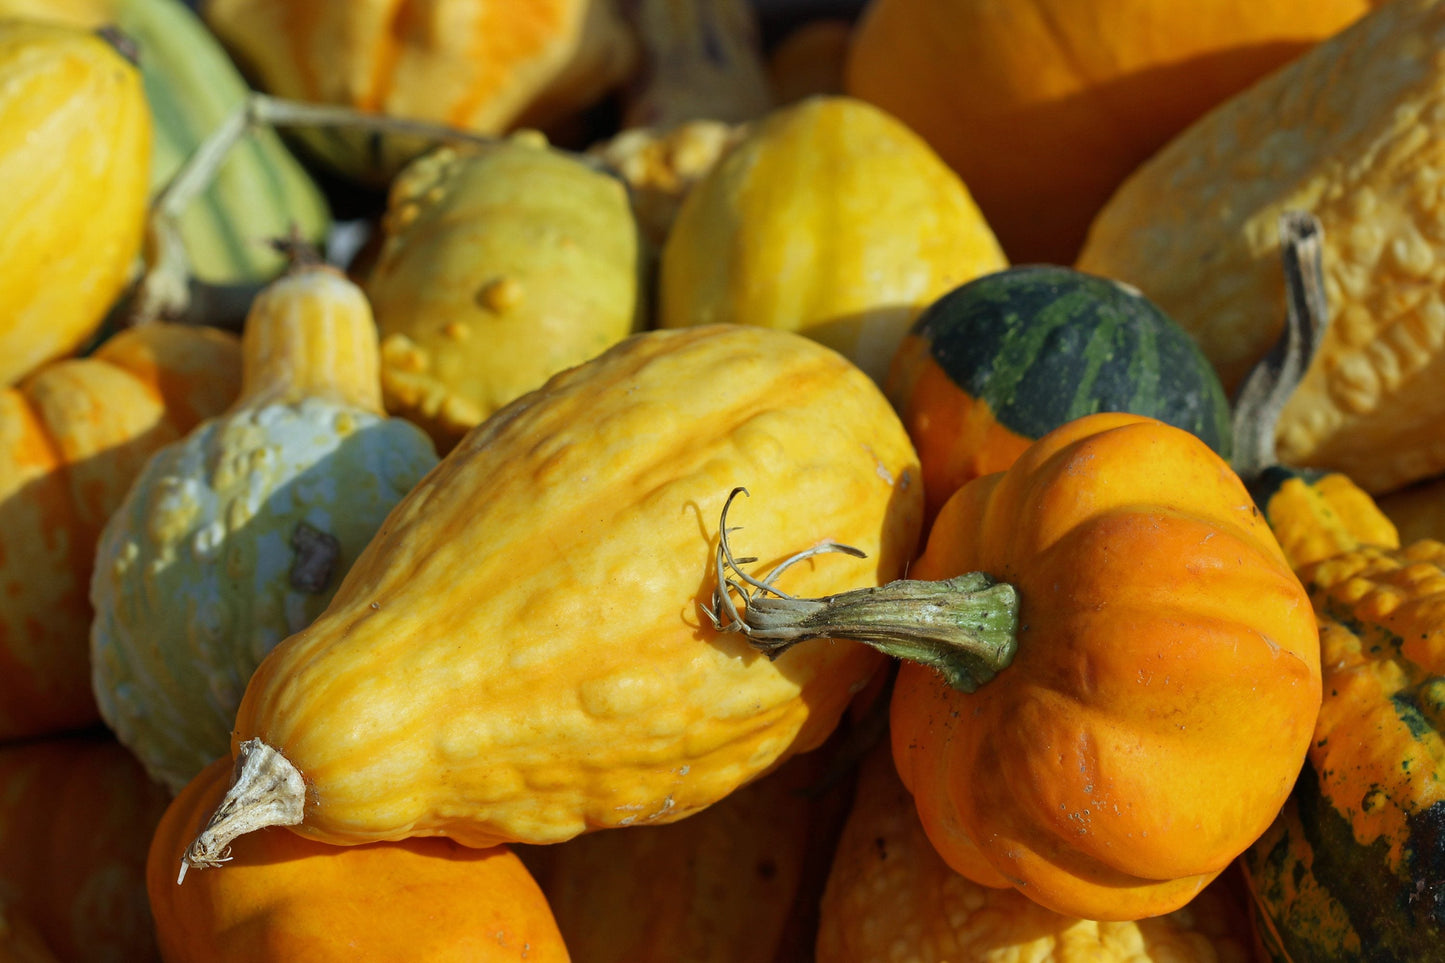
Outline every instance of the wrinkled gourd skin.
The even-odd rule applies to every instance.
[[[1182,6],[1173,0],[1112,0],[1108,4],[1073,0],[928,0],[873,0],[865,9],[854,34],[845,73],[845,90],[886,110],[921,134],[964,179],[1013,262],[1071,263],[1092,218],[1121,182],[1141,163],[1202,114],[1358,18],[1371,6],[1366,0],[1206,0]],[[1219,175],[1219,186],[1237,185],[1237,177]]]
[[[596,102],[634,70],[638,58],[637,41],[609,0],[433,0],[424,4],[399,0],[325,0],[298,5],[288,0],[203,0],[202,11],[206,21],[265,92],[299,100],[341,105],[396,117],[431,121],[486,134],[499,134],[515,128],[546,126]],[[413,138],[387,136],[377,142],[370,133],[332,129],[301,133],[305,143],[319,158],[343,174],[366,184],[385,185],[403,164],[429,145]]]
[[[100,721],[91,687],[88,638],[92,614],[87,592],[99,533],[154,450],[179,439],[203,419],[218,414],[234,401],[240,386],[240,348],[236,336],[215,329],[155,323],[119,332],[88,357],[51,362],[13,388],[0,389],[0,589],[6,602],[0,608],[0,740],[10,740],[82,728]]]
[[[667,823],[700,811],[793,755],[820,745],[881,662],[876,652],[849,641],[797,647],[770,662],[738,634],[713,630],[701,608],[712,603],[718,516],[732,486],[750,488],[729,516],[734,546],[768,567],[829,537],[860,548],[868,558],[833,555],[789,568],[777,581],[782,591],[811,597],[899,577],[916,548],[921,512],[916,456],[887,400],[854,365],[803,337],[757,327],[713,326],[641,333],[507,406],[470,434],[397,508],[348,573],[326,613],[273,650],[253,676],[236,718],[233,749],[256,737],[282,753],[310,786],[299,833],[338,844],[442,833],[468,845],[559,842],[593,829]]]
[[[227,756],[206,767],[172,800],[150,842],[145,885],[155,918],[157,937],[166,963],[291,963],[295,961],[414,960],[489,963],[565,963],[570,958],[543,894],[519,858],[506,847],[471,849],[440,837],[349,847],[327,846],[276,826],[236,841],[224,872],[194,873],[177,882],[181,854],[196,829],[226,791],[232,763]]]
[[[978,570],[1015,585],[1020,599],[1018,645],[1012,664],[971,694],[949,688],[931,669],[903,664],[892,699],[892,746],[899,773],[913,794],[926,832],[950,867],[978,883],[1017,889],[1054,911],[1087,919],[1124,920],[1162,914],[1185,904],[1263,832],[1283,804],[1302,762],[1321,698],[1318,636],[1307,596],[1241,481],[1218,456],[1187,432],[1131,414],[1096,414],[1071,422],[1036,441],[1009,470],[969,482],[945,504],[909,577],[935,580]]]
[[[975,277],[1007,266],[1002,252],[963,183],[915,133],[875,107],[846,97],[818,97],[775,111],[749,126],[747,133],[687,194],[662,251],[659,278],[659,325],[673,327],[723,322],[772,327],[804,334],[842,352],[880,383],[900,342],[917,313],[939,295]]]
[[[0,745],[0,898],[33,926],[58,961],[69,963],[147,963],[157,959],[154,928],[144,889],[147,845],[169,801],[164,789],[150,780],[134,757],[106,733],[79,734]]]
[[[1362,546],[1299,567],[1320,621],[1325,696],[1303,772],[1281,816],[1246,853],[1243,860],[1256,898],[1262,942],[1278,960],[1420,960],[1436,958],[1445,930],[1440,917],[1445,874],[1439,826],[1445,817],[1445,772],[1441,721],[1445,698],[1445,544],[1427,538],[1404,547]]]
[[[243,338],[244,388],[234,407],[154,453],[107,524],[99,541],[91,590],[95,619],[90,638],[94,691],[104,720],[173,794],[227,748],[236,707],[253,668],[277,642],[306,625],[325,608],[342,575],[394,505],[438,460],[429,439],[415,426],[380,412],[376,336],[361,290],[330,269],[314,268],[274,281],[253,304]],[[327,534],[338,542],[329,577],[316,584],[299,584],[291,572],[304,552],[294,541],[303,525]]]
[[[97,330],[128,281],[141,244],[147,202],[153,126],[139,71],[112,45],[93,32],[63,24],[0,19],[0,159],[6,172],[4,192],[0,194],[0,257],[6,268],[0,276],[0,385],[9,385],[47,361],[70,353],[82,346]]]
[[[741,137],[747,128],[745,124],[698,118],[664,130],[641,128],[626,129],[588,148],[588,153],[606,163],[627,183],[635,216],[651,257],[656,257],[665,243],[684,198],[691,189]]]
[[[1101,210],[1075,266],[1137,285],[1197,338],[1230,392],[1279,336],[1285,317],[1276,220],[1282,209],[1312,210],[1322,225],[1325,288],[1334,321],[1279,420],[1276,434],[1280,462],[1342,471],[1372,494],[1388,491],[1445,469],[1445,440],[1439,430],[1445,406],[1445,244],[1437,227],[1442,208],[1437,182],[1445,173],[1445,66],[1435,54],[1445,43],[1445,4],[1430,0],[1390,2],[1211,113],[1146,162]]]
[[[703,812],[671,824],[588,834],[557,845],[518,848],[540,883],[573,957],[593,963],[791,963],[808,958],[817,922],[813,915],[850,798],[851,780],[826,781],[851,762],[834,755],[841,741],[836,734],[824,747],[793,758],[775,772],[741,788]]]
[[[1249,483],[1251,494],[1261,509],[1292,568],[1298,570],[1305,565],[1368,545],[1398,548],[1402,542],[1396,526],[1371,497],[1346,476],[1337,472],[1324,473],[1273,466]]]
[[[852,809],[837,848],[822,904],[815,963],[948,963],[965,960],[986,963],[1251,963],[1249,920],[1238,897],[1216,881],[1178,911],[1138,921],[1102,922],[1061,915],[1038,905],[1016,890],[984,887],[952,871],[928,842],[908,791],[899,780],[886,744],[863,761]]]
[[[624,184],[531,136],[517,136],[480,151],[437,150],[409,165],[393,185],[383,228],[385,240],[364,284],[382,334],[382,383],[387,409],[421,424],[445,453],[466,431],[515,397],[540,386],[551,374],[589,359],[643,325],[645,304],[641,283],[643,260],[638,230]]]

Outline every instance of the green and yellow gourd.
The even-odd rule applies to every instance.
[[[1277,962],[1439,960],[1445,917],[1445,848],[1440,827],[1445,823],[1445,689],[1445,544],[1426,539],[1402,548],[1395,527],[1366,493],[1342,473],[1298,470],[1274,463],[1275,422],[1323,339],[1327,318],[1317,219],[1307,244],[1287,230],[1283,237],[1287,297],[1286,329],[1278,345],[1247,378],[1236,413],[1236,464],[1310,597],[1320,629],[1323,700],[1301,774],[1277,818],[1240,858],[1254,903],[1256,930],[1266,953]]]
[[[244,104],[251,91],[237,68],[216,37],[183,0],[44,0],[0,0],[0,15],[44,19],[86,27],[115,24],[135,48],[145,97],[150,106],[154,132],[149,178],[152,195],[166,184],[202,141]],[[285,261],[266,240],[295,234],[315,244],[324,240],[330,223],[329,209],[320,189],[274,131],[257,126],[229,152],[209,187],[184,209],[178,224],[192,273],[203,282],[221,285],[255,283],[273,278],[285,268]]]
[[[377,258],[363,282],[381,333],[382,388],[387,410],[413,420],[428,430],[445,453],[466,431],[515,397],[540,386],[552,374],[587,360],[644,325],[646,299],[641,279],[644,263],[639,232],[624,183],[568,153],[550,148],[542,136],[530,131],[475,150],[440,148],[409,164],[393,183]]]
[[[91,634],[92,680],[102,716],[154,776],[175,792],[228,747],[234,713],[251,672],[271,646],[309,623],[326,606],[342,575],[392,507],[438,460],[427,436],[407,421],[387,418],[381,409],[376,336],[371,314],[361,290],[330,267],[303,264],[268,286],[252,307],[242,336],[242,393],[230,409],[154,455],[102,532],[90,592],[96,614]]]
[[[1194,433],[1226,458],[1232,449],[1229,403],[1209,361],[1183,329],[1134,288],[1058,265],[1013,267],[979,277],[948,292],[926,308],[902,340],[884,385],[919,451],[929,518],[962,485],[978,476],[1006,469],[1032,442],[1069,420],[1099,411],[1120,411],[1147,415]]]

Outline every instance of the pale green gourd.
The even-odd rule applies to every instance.
[[[176,792],[210,761],[227,752],[236,706],[257,663],[277,642],[305,626],[326,606],[341,577],[393,506],[438,460],[430,439],[410,422],[386,417],[381,408],[376,328],[362,291],[331,267],[299,266],[267,287],[253,303],[242,336],[242,393],[232,408],[153,456],[102,533],[90,593],[96,614],[91,633],[93,685],[103,718],[157,779]]]

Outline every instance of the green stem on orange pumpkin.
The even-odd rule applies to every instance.
[[[1298,386],[1311,359],[1315,357],[1328,323],[1328,306],[1324,288],[1322,261],[1323,230],[1317,218],[1307,211],[1286,211],[1278,218],[1286,289],[1286,323],[1280,336],[1267,355],[1251,369],[1238,389],[1234,403],[1233,425],[1234,445],[1233,468],[1248,483],[1276,464],[1276,431],[1281,412]]]
[[[817,639],[846,639],[864,643],[890,656],[932,667],[954,688],[971,693],[1010,664],[1017,648],[1018,596],[1013,586],[978,571],[939,581],[902,579],[819,598],[798,598],[779,591],[773,584],[780,573],[793,564],[829,551],[863,557],[861,550],[829,541],[790,557],[761,579],[746,574],[740,566],[757,559],[735,557],[728,542],[727,511],[735,497],[746,489],[734,488],[723,506],[715,563],[717,579],[711,606],[704,609],[715,628],[743,634],[755,648],[773,659],[800,642]]]

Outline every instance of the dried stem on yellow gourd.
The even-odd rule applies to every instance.
[[[1245,481],[1252,481],[1276,463],[1276,429],[1282,412],[1316,354],[1328,324],[1328,305],[1324,287],[1322,262],[1323,230],[1316,215],[1301,211],[1287,211],[1280,215],[1281,256],[1285,275],[1287,311],[1285,328],[1267,355],[1254,366],[1242,382],[1234,400],[1233,428],[1234,442],[1233,468]]]
[[[296,825],[302,821],[305,801],[305,783],[299,771],[278,751],[257,738],[242,743],[238,751],[230,787],[203,830],[187,848],[183,856],[177,879],[178,884],[182,883],[189,868],[217,868],[229,859],[229,844],[239,836],[267,827]]]
[[[213,324],[216,318],[244,317],[245,308],[258,289],[258,285],[207,285],[193,278],[179,227],[180,216],[195,197],[209,187],[230,151],[252,131],[260,127],[346,128],[420,138],[438,144],[495,144],[498,138],[440,124],[364,112],[345,107],[301,102],[254,93],[198,146],[154,198],[147,227],[144,272],[134,292],[128,314],[128,324],[142,324],[159,319],[176,320],[200,319]]]
[[[791,556],[759,580],[740,567],[758,559],[733,555],[726,513],[737,495],[748,493],[741,486],[730,491],[721,513],[712,602],[704,611],[716,630],[742,633],[753,646],[773,660],[799,642],[826,638],[859,641],[888,655],[933,667],[957,690],[972,692],[1010,664],[1017,647],[1019,597],[1013,586],[978,571],[939,581],[899,579],[878,587],[868,587],[819,598],[798,598],[780,591],[775,584],[779,575],[795,563],[832,551],[864,558],[859,549],[829,540]]]

